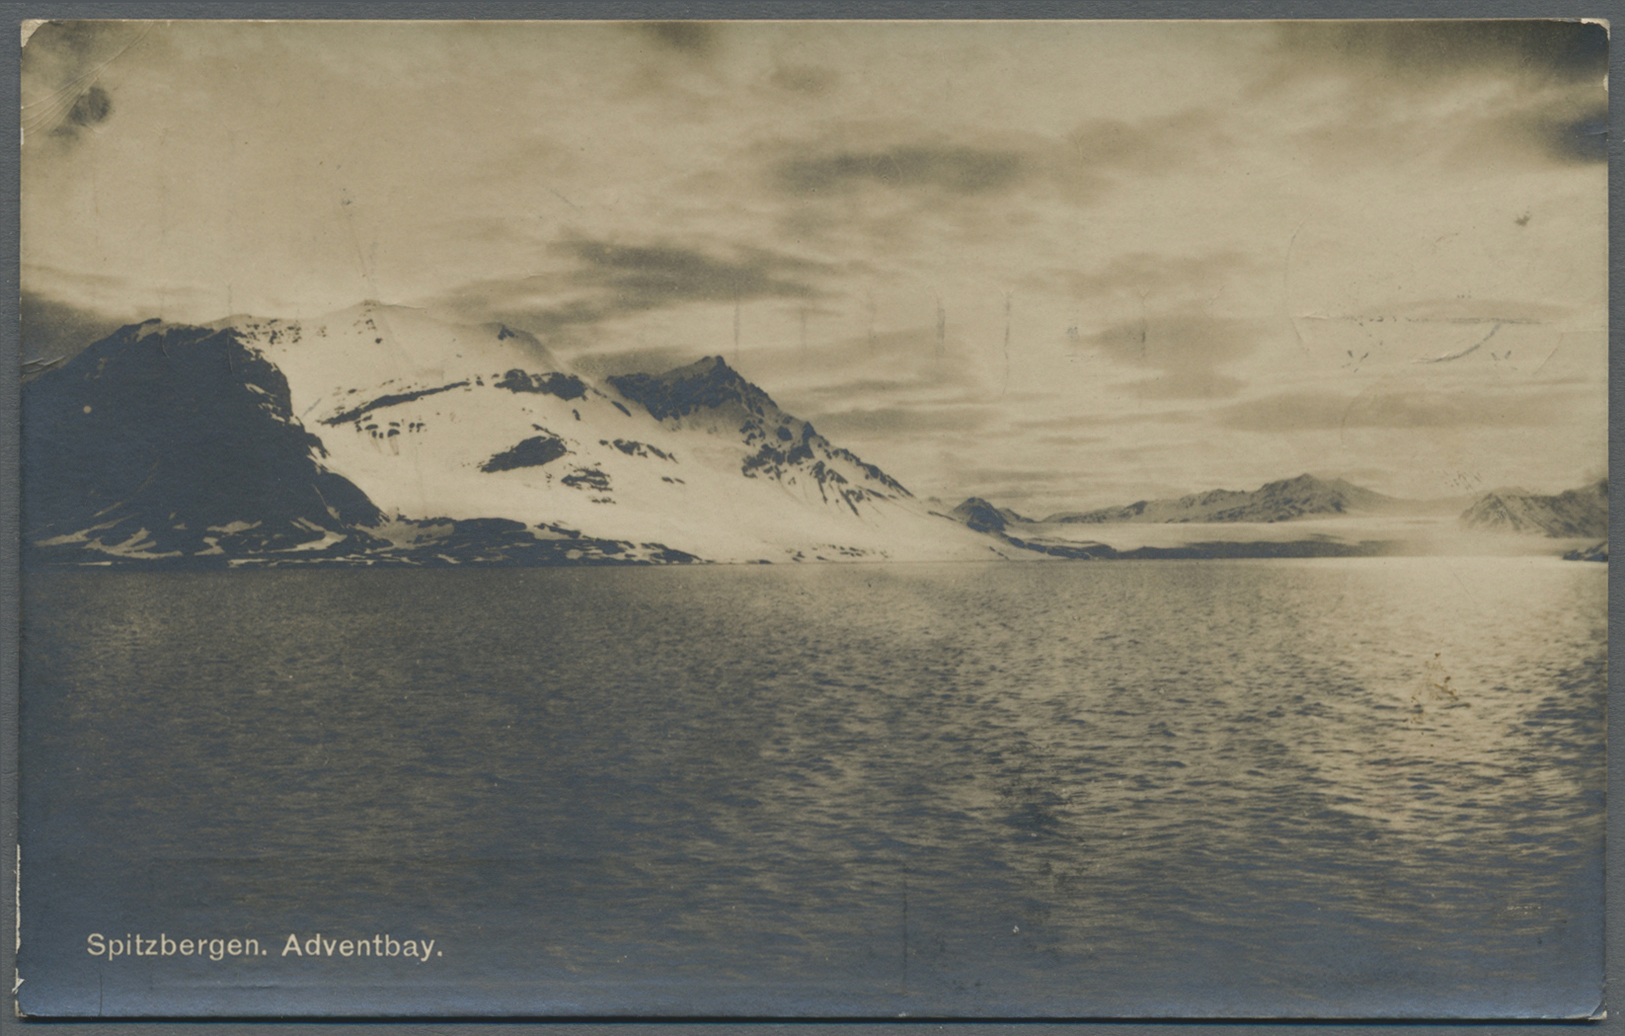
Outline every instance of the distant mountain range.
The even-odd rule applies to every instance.
[[[441,324],[414,310],[368,303],[318,320],[295,322],[236,317],[205,327],[143,323],[123,328],[24,386],[24,537],[31,561],[195,567],[304,563],[505,564],[1019,557],[1014,549],[927,511],[895,478],[830,442],[716,357],[663,373],[616,376],[596,384],[560,368],[535,338],[499,325],[475,328]]]
[[[1305,473],[1297,477],[1268,483],[1254,491],[1214,490],[1173,499],[1143,500],[1124,506],[1081,512],[1060,512],[1039,520],[1025,517],[1010,509],[999,507],[979,497],[970,497],[953,510],[953,517],[980,531],[1001,531],[1013,525],[1042,524],[1185,523],[1275,523],[1306,517],[1404,512],[1422,505],[1391,497],[1352,484],[1341,479],[1324,480]]]
[[[973,530],[992,535],[1021,548],[1072,557],[1254,557],[1377,554],[1401,549],[1397,543],[1339,542],[1323,534],[1296,541],[1274,539],[1243,542],[1203,541],[1172,547],[1144,547],[1120,552],[1104,544],[1059,538],[1054,525],[1226,523],[1273,524],[1303,519],[1369,516],[1410,517],[1449,517],[1451,501],[1408,500],[1385,495],[1339,479],[1325,480],[1307,474],[1269,483],[1253,491],[1218,490],[1083,512],[1060,512],[1038,521],[979,497],[968,498],[952,510],[951,516]],[[1608,514],[1607,480],[1549,497],[1516,490],[1500,490],[1483,495],[1457,517],[1459,526],[1470,531],[1535,535],[1557,538],[1601,538],[1607,536]],[[1605,543],[1564,555],[1572,560],[1607,560]]]
[[[1060,512],[1037,521],[978,497],[970,497],[952,510],[952,517],[980,531],[1000,531],[1018,525],[1149,523],[1271,523],[1348,515],[1397,515],[1436,512],[1449,502],[1409,500],[1384,495],[1340,479],[1327,480],[1307,475],[1268,483],[1253,491],[1213,490],[1172,499],[1140,501],[1124,506],[1081,512]],[[1552,537],[1587,538],[1607,535],[1608,483],[1606,478],[1594,484],[1548,497],[1513,488],[1485,493],[1459,515],[1460,525],[1473,530],[1510,533],[1536,533]]]
[[[445,325],[416,310],[369,303],[311,321],[233,317],[204,327],[144,322],[123,328],[23,385],[24,555],[30,563],[206,567],[300,564],[571,564],[762,561],[1311,556],[1383,553],[1393,545],[1317,536],[1120,549],[1055,533],[1054,526],[1126,523],[1277,523],[1310,518],[1436,512],[1440,504],[1396,499],[1346,482],[1303,475],[1246,491],[1221,490],[1033,520],[974,496],[945,516],[931,511],[894,477],[833,443],[715,356],[665,372],[623,374],[593,382],[561,367],[535,338],[500,325]],[[1472,530],[1599,538],[1607,534],[1607,482],[1553,496],[1504,490],[1484,495],[1460,517]]]
[[[1023,550],[1051,556],[1084,559],[1156,559],[1369,556],[1392,552],[1395,545],[1382,541],[1345,542],[1326,536],[1306,536],[1300,540],[1197,541],[1171,546],[1143,546],[1122,550],[1100,542],[1057,537],[1052,526],[1115,523],[1165,524],[1235,522],[1271,523],[1311,516],[1402,510],[1405,503],[1339,480],[1327,482],[1305,474],[1297,478],[1270,483],[1253,492],[1218,490],[1171,500],[1141,501],[1127,506],[1087,512],[1061,512],[1039,522],[979,497],[970,497],[952,510],[951,516],[969,527]]]
[[[1605,478],[1596,483],[1553,496],[1532,494],[1519,489],[1502,489],[1485,494],[1460,516],[1461,525],[1480,531],[1539,534],[1556,538],[1594,538],[1608,536],[1608,482]]]
[[[1216,490],[1169,499],[1139,501],[1126,506],[1083,512],[1061,512],[1044,519],[1047,523],[1080,524],[1117,523],[1254,522],[1272,523],[1308,516],[1392,512],[1406,506],[1406,502],[1352,484],[1341,479],[1324,480],[1305,473],[1295,478],[1271,482],[1253,491]]]

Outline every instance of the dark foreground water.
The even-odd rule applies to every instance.
[[[25,582],[22,1007],[36,1013],[987,1015],[1541,1015],[1591,1011],[1601,984],[1606,566],[1532,559],[1283,561],[516,570],[265,571],[208,574],[42,573]],[[91,955],[92,935],[259,940],[260,955]],[[428,958],[341,955],[338,943],[379,937],[434,946]],[[320,934],[319,957],[283,952]]]

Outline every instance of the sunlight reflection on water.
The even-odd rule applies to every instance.
[[[347,1011],[464,1003],[469,1010],[791,1014],[1435,1014],[1583,1010],[1599,985],[1606,567],[1537,559],[1409,559],[993,565],[30,575],[25,644],[25,846],[68,886],[167,861],[143,880],[26,907],[36,960],[80,960],[84,924],[235,923],[274,934],[312,925],[435,927],[449,960],[405,987],[370,963],[333,989],[312,978],[296,1009]],[[102,976],[103,989],[179,1013],[246,994],[163,969]]]

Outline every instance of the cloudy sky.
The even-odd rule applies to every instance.
[[[659,369],[720,353],[788,409],[924,494],[953,502],[972,493],[1036,514],[1317,472],[1405,496],[1435,496],[1515,484],[1553,492],[1606,473],[1606,44],[1602,29],[1559,22],[1441,23],[118,23],[50,23],[31,37],[23,56],[22,249],[26,358],[54,355],[131,319],[214,320],[230,313],[306,318],[373,298],[472,323],[499,320],[535,333],[558,356],[588,372]]]

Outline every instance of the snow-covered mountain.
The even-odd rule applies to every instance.
[[[1608,533],[1608,484],[1605,478],[1596,483],[1553,496],[1533,494],[1521,489],[1499,489],[1483,495],[1461,514],[1460,523],[1467,528],[1482,531],[1537,534],[1558,538],[1587,538],[1606,537]]]
[[[561,562],[603,560],[791,560],[992,558],[1020,553],[927,510],[896,480],[821,436],[715,357],[659,375],[626,375],[594,383],[564,369],[533,337],[503,326],[449,326],[412,309],[367,303],[326,317],[300,321],[233,317],[205,328],[144,324],[122,329],[26,389],[25,539],[71,557],[196,557],[211,553],[291,560],[290,548],[354,560]]]
[[[1216,490],[1170,499],[1141,501],[1122,507],[1083,512],[1064,512],[1049,516],[1044,522],[1074,524],[1211,522],[1216,523],[1256,522],[1271,523],[1304,517],[1358,513],[1379,513],[1403,508],[1408,503],[1338,479],[1325,480],[1306,474],[1294,478],[1270,482],[1253,491]]]

